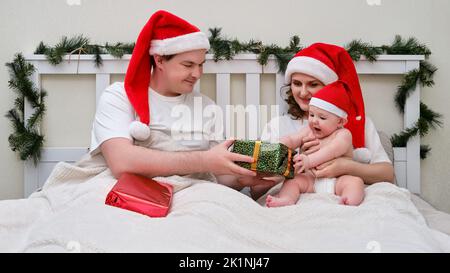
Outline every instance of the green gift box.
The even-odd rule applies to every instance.
[[[293,178],[294,176],[293,158],[296,153],[296,151],[289,148],[285,145],[281,143],[275,143],[247,140],[236,140],[232,148],[232,152],[250,156],[256,159],[254,163],[236,162],[239,166],[265,174],[276,174],[281,175],[287,178]]]

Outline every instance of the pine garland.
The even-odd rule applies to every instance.
[[[359,60],[362,54],[370,61],[376,60],[376,54],[405,55],[424,55],[426,59],[431,55],[431,51],[424,45],[419,43],[415,38],[410,38],[405,40],[397,34],[391,46],[385,45],[379,47],[375,47],[367,43],[364,43],[358,40],[353,41],[345,47],[354,60]],[[403,78],[402,83],[397,89],[395,100],[396,106],[401,113],[404,113],[404,109],[407,98],[415,88],[418,83],[422,86],[432,87],[434,84],[433,78],[434,74],[438,69],[426,60],[420,62],[420,67],[405,74]],[[391,135],[391,142],[394,147],[405,147],[409,139],[418,134],[422,137],[428,133],[430,128],[436,129],[438,127],[442,127],[441,114],[435,112],[422,102],[420,104],[420,118],[412,127],[408,128],[397,134]],[[421,157],[423,160],[432,149],[426,145],[421,145]]]
[[[89,39],[82,36],[81,34],[77,36],[69,39],[65,36],[63,36],[60,42],[54,47],[50,47],[41,42],[33,54],[44,54],[49,62],[54,65],[56,65],[62,62],[64,56],[68,54],[91,54],[95,56],[95,63],[98,68],[102,65],[102,61],[101,54],[109,54],[116,58],[122,58],[126,54],[132,54],[135,43],[117,43],[113,45],[106,43],[105,45],[91,44]]]
[[[346,49],[349,54],[354,61],[359,61],[361,57],[361,56],[365,56],[369,61],[373,62],[377,60],[377,58],[376,60],[377,55],[384,53],[381,47],[375,47],[368,43],[364,42],[360,40],[353,40],[345,46]]]
[[[242,43],[235,39],[231,40],[221,37],[221,28],[211,28],[209,40],[211,47],[210,51],[214,54],[214,61],[224,60],[230,60],[237,54],[250,52],[258,55],[258,62],[262,65],[266,65],[268,61],[269,56],[273,55],[276,59],[280,72],[285,72],[288,63],[297,52],[302,48],[300,45],[300,39],[297,35],[291,38],[289,46],[283,48],[273,44],[268,46],[263,45],[261,41],[250,40],[248,43]]]
[[[35,70],[34,66],[26,62],[24,58],[21,54],[16,54],[14,61],[6,64],[10,74],[9,87],[16,92],[18,96],[15,101],[15,107],[7,112],[6,116],[11,122],[14,129],[14,133],[10,135],[8,139],[11,149],[19,153],[21,160],[33,159],[34,165],[40,160],[40,153],[44,140],[44,136],[40,134],[38,128],[46,109],[44,99],[47,93],[43,90],[38,90],[30,79]],[[29,117],[25,125],[24,109],[25,107],[25,99],[29,102],[35,113]]]
[[[19,94],[15,102],[15,108],[10,110],[6,115],[13,125],[14,133],[9,136],[10,149],[19,152],[21,160],[33,159],[36,164],[40,157],[40,151],[44,141],[44,137],[38,133],[39,124],[45,112],[44,100],[46,93],[37,89],[29,78],[34,71],[34,67],[26,62],[21,54],[17,54],[13,62],[6,64],[10,71],[9,87]],[[214,61],[225,60],[231,60],[238,53],[252,53],[258,55],[258,62],[262,65],[266,65],[270,55],[275,57],[280,72],[285,72],[288,63],[301,48],[299,36],[292,36],[288,47],[280,47],[274,44],[264,45],[261,41],[251,40],[243,43],[235,39],[228,39],[221,36],[221,28],[211,28],[209,39]],[[79,35],[72,38],[63,37],[53,48],[41,42],[33,54],[44,54],[50,63],[54,65],[61,63],[65,55],[82,54],[93,54],[96,67],[102,66],[102,54],[109,54],[116,58],[121,58],[126,54],[132,54],[135,43],[91,44],[88,38]],[[376,61],[377,55],[383,54],[400,55],[423,55],[428,59],[432,52],[424,45],[419,43],[415,38],[404,39],[398,34],[391,45],[374,46],[360,40],[354,40],[344,46],[354,61],[359,61],[362,55],[368,60],[372,62]],[[430,87],[434,85],[433,76],[437,69],[426,60],[421,62],[419,68],[404,75],[401,85],[397,89],[395,100],[398,110],[403,114],[406,100],[417,84]],[[426,135],[430,128],[435,129],[442,126],[442,115],[431,110],[428,106],[421,102],[420,107],[420,118],[414,125],[391,137],[391,142],[394,147],[405,147],[409,139],[418,134],[422,136]],[[24,103],[25,99],[29,101],[34,110],[34,115],[30,117],[25,126],[24,117]],[[426,158],[431,148],[426,145],[421,145],[421,159]]]

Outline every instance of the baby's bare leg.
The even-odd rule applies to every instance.
[[[354,206],[358,206],[363,201],[364,197],[364,184],[363,180],[359,177],[348,175],[344,175],[336,179],[336,194],[341,196],[341,204]]]
[[[275,207],[291,205],[295,204],[298,200],[301,193],[309,192],[313,192],[313,178],[308,175],[301,174],[296,176],[292,179],[286,180],[283,184],[282,188],[281,188],[279,193],[275,196],[268,195],[266,199],[266,207]]]

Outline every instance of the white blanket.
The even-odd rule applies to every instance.
[[[339,205],[337,196],[324,194],[304,194],[295,206],[276,208],[266,208],[239,192],[213,182],[187,177],[174,176],[157,179],[174,185],[176,191],[169,215],[164,218],[152,218],[133,212],[105,205],[105,197],[116,181],[100,156],[88,157],[74,165],[58,163],[41,192],[34,193],[29,199],[0,201],[0,252],[193,252],[450,252],[450,237],[440,232],[428,228],[424,219],[412,202],[408,191],[387,183],[378,183],[367,188],[364,202],[357,207]]]

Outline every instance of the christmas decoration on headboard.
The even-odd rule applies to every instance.
[[[19,94],[15,101],[15,107],[5,115],[11,121],[14,131],[9,137],[9,143],[12,150],[18,152],[22,160],[32,159],[36,164],[40,157],[40,151],[44,142],[44,137],[38,130],[40,122],[45,112],[45,100],[46,92],[33,85],[30,77],[34,70],[33,65],[26,62],[22,54],[17,54],[12,62],[6,64],[10,72],[9,87]],[[405,74],[394,98],[398,110],[403,113],[406,99],[417,84],[430,87],[434,85],[433,76],[437,69],[427,61],[432,52],[424,45],[420,43],[414,38],[404,39],[398,34],[391,45],[373,46],[369,43],[358,40],[354,40],[344,46],[354,61],[358,61],[363,56],[370,61],[375,62],[379,54],[398,55],[424,55],[426,60],[420,62],[420,68]],[[270,55],[274,56],[278,65],[280,72],[284,72],[290,59],[302,48],[299,37],[293,35],[288,46],[282,47],[274,44],[266,45],[254,39],[244,43],[236,39],[229,39],[221,36],[221,28],[211,28],[209,39],[211,46],[210,52],[215,61],[230,60],[238,53],[252,53],[258,55],[258,62],[262,65],[266,65]],[[93,54],[95,65],[102,66],[102,54],[109,54],[117,58],[121,58],[126,54],[131,54],[135,43],[106,43],[102,45],[90,43],[90,40],[81,34],[72,38],[62,37],[59,43],[52,47],[41,42],[33,54],[44,54],[51,64],[56,65],[62,62],[64,56],[69,55]],[[423,136],[429,133],[430,128],[435,129],[442,126],[441,114],[437,113],[421,102],[420,107],[420,117],[414,125],[391,137],[391,141],[394,147],[404,147],[410,138],[418,134]],[[27,100],[33,109],[34,114],[27,119],[24,115],[25,100]],[[425,159],[431,148],[426,145],[421,145],[421,158]]]
[[[6,116],[11,122],[15,131],[10,135],[8,139],[11,149],[19,154],[21,160],[33,159],[35,164],[40,160],[40,152],[44,142],[44,136],[39,133],[39,126],[45,112],[45,100],[46,92],[37,88],[30,79],[35,69],[32,64],[27,63],[21,54],[16,54],[13,62],[5,64],[9,70],[10,75],[9,86],[12,90],[16,92],[18,96],[14,103],[15,107],[7,112]],[[34,114],[29,117],[24,117],[24,109],[27,101],[34,111]]]

